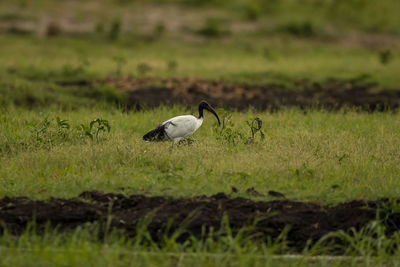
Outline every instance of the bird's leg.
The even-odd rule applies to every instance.
[[[170,151],[172,152],[172,150],[174,146],[174,145],[179,144],[179,143],[181,140],[181,138],[175,138],[177,139],[173,139],[173,141],[170,147]]]
[[[178,143],[178,145],[184,145],[186,140],[187,139],[181,139]]]
[[[189,137],[185,139],[187,145],[191,145],[194,141],[195,143],[195,139],[191,138],[193,137]]]
[[[173,144],[176,145],[181,145],[183,140],[185,139],[180,137],[175,139],[174,140]]]

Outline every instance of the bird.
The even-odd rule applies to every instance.
[[[207,102],[203,100],[199,104],[198,108],[199,114],[198,118],[192,115],[183,115],[174,117],[164,122],[159,125],[153,130],[144,135],[143,138],[144,141],[160,141],[173,140],[173,145],[183,140],[187,137],[191,136],[202,124],[204,119],[203,112],[204,109],[212,113],[217,119],[220,126],[220,119],[215,111]]]

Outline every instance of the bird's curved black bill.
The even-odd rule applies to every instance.
[[[221,125],[220,120],[217,114],[213,108],[209,106],[207,106],[206,109],[213,114],[214,114],[214,115],[217,119],[218,120],[218,124]]]

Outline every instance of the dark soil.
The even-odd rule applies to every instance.
[[[128,92],[129,97],[127,105],[131,108],[139,109],[171,104],[196,105],[202,100],[206,100],[215,106],[230,109],[246,110],[251,107],[261,110],[276,110],[283,106],[305,108],[312,107],[333,110],[345,107],[355,107],[362,110],[373,111],[393,110],[398,108],[400,104],[400,90],[377,90],[377,85],[367,81],[363,77],[347,80],[330,79],[321,83],[307,80],[298,80],[293,82],[290,88],[278,84],[256,85],[244,85],[240,86],[224,81],[215,81],[193,78],[167,78],[147,77],[143,78],[127,77],[111,77],[100,81]]]
[[[0,200],[0,232],[6,227],[11,233],[18,234],[24,231],[28,223],[35,219],[37,230],[44,229],[46,222],[62,231],[71,230],[80,225],[92,222],[105,222],[112,206],[111,229],[123,229],[128,237],[134,237],[136,226],[147,215],[152,214],[148,229],[153,240],[158,242],[164,234],[172,234],[185,220],[189,219],[185,226],[186,231],[179,236],[178,241],[184,241],[191,235],[200,238],[204,237],[204,229],[208,232],[212,227],[215,233],[223,223],[223,216],[227,215],[233,233],[257,221],[254,228],[248,231],[265,241],[268,236],[274,240],[279,236],[286,226],[290,226],[287,238],[290,248],[299,251],[305,247],[307,240],[316,241],[328,233],[339,230],[347,230],[353,227],[359,229],[375,218],[377,213],[377,207],[384,203],[384,199],[376,202],[358,201],[353,201],[330,207],[311,203],[296,202],[288,200],[278,200],[266,202],[258,202],[243,198],[233,198],[221,193],[209,197],[203,196],[177,199],[166,197],[147,197],[143,195],[132,195],[128,197],[121,194],[104,193],[96,191],[88,191],[73,199],[57,199],[53,198],[46,201],[36,201],[23,197],[10,198],[6,197]],[[387,230],[395,231],[400,224],[399,214],[391,214],[387,217],[391,223]],[[171,228],[165,230],[171,219],[173,222]]]

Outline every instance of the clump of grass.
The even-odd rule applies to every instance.
[[[82,132],[82,136],[86,136],[90,138],[93,141],[95,136],[98,142],[100,137],[100,135],[105,133],[109,133],[111,129],[111,127],[109,124],[108,120],[100,119],[102,118],[98,118],[94,120],[93,120],[87,125],[82,124],[78,127],[80,128]]]
[[[29,21],[34,20],[34,17],[29,15],[27,15],[17,12],[8,12],[0,14],[0,21],[4,22],[8,22],[25,21]]]
[[[257,133],[259,133],[261,141],[264,140],[265,136],[262,130],[261,131],[262,125],[262,121],[260,118],[256,117],[246,121],[246,123],[249,128],[250,132],[250,136],[246,136],[243,132],[235,128],[232,119],[232,114],[228,111],[222,109],[218,109],[218,115],[219,113],[221,118],[222,124],[220,129],[217,125],[214,129],[217,135],[217,139],[221,141],[226,144],[234,146],[240,144],[251,144],[255,142],[255,138]]]
[[[232,114],[228,111],[221,108],[217,110],[217,115],[218,113],[221,118],[221,128],[219,128],[217,124],[214,129],[217,135],[217,139],[223,141],[223,142],[231,145],[235,145],[241,142],[241,141],[244,137],[244,135],[239,131],[233,128],[234,124],[232,120]]]
[[[207,37],[221,37],[229,33],[229,31],[223,27],[220,20],[216,18],[208,18],[205,23],[201,28],[196,31],[197,34]]]
[[[249,1],[248,3],[247,1],[244,7],[244,14],[246,19],[254,21],[258,20],[262,14],[262,8],[258,2],[254,1]]]
[[[262,121],[260,118],[256,117],[256,118],[246,121],[246,123],[250,129],[251,133],[251,136],[247,139],[245,143],[248,144],[252,143],[255,141],[255,137],[258,132],[260,135],[261,140],[264,140],[265,136],[261,128],[262,128]]]
[[[104,22],[100,21],[96,23],[94,30],[95,33],[100,34],[100,35],[104,33],[105,29],[105,27]]]
[[[290,22],[286,24],[281,27],[281,31],[297,37],[310,38],[315,36],[316,35],[316,31],[314,25],[309,21],[304,21],[300,22]]]
[[[138,64],[136,70],[137,68],[138,73],[143,76],[150,72],[153,68],[148,64],[144,62]]]
[[[90,75],[88,71],[88,67],[90,66],[90,62],[87,58],[83,56],[79,56],[75,62],[71,63],[66,63],[62,64],[57,68],[47,69],[43,69],[33,66],[21,67],[16,69],[12,69],[12,73],[21,78],[41,82],[68,80],[72,79],[76,80],[80,79],[85,78]]]
[[[161,22],[159,23],[154,27],[153,34],[153,39],[157,40],[158,39],[159,39],[164,35],[166,31],[166,27],[165,27],[164,23]]]
[[[100,222],[89,223],[72,231],[60,232],[50,227],[38,230],[34,222],[28,224],[25,231],[17,236],[4,229],[0,239],[0,264],[14,266],[25,265],[33,260],[36,264],[47,263],[61,263],[70,266],[82,266],[82,263],[102,265],[128,265],[133,262],[146,266],[169,266],[173,265],[192,266],[202,265],[213,266],[310,266],[308,265],[324,266],[328,263],[334,266],[364,266],[395,265],[398,259],[398,245],[400,241],[398,233],[388,236],[381,224],[374,222],[358,231],[353,229],[349,233],[339,232],[327,235],[316,243],[310,242],[309,246],[301,252],[293,253],[288,246],[287,236],[290,231],[290,227],[286,226],[279,236],[257,242],[257,234],[251,233],[258,221],[249,222],[246,226],[239,230],[234,231],[230,224],[228,216],[224,216],[219,229],[207,229],[203,227],[204,234],[199,238],[192,236],[186,229],[187,225],[195,217],[195,211],[184,220],[180,226],[174,225],[174,218],[170,219],[164,229],[159,229],[156,239],[150,234],[152,221],[156,210],[139,221],[129,235],[125,232],[111,227],[111,216]],[[340,251],[344,253],[336,257],[331,254],[335,251]],[[179,240],[183,235],[188,241],[183,243]],[[343,241],[343,245],[336,246],[337,241]],[[337,239],[335,243],[330,242],[333,238]]]
[[[115,73],[118,77],[119,76],[122,74],[122,69],[125,64],[126,66],[127,61],[126,58],[125,58],[121,56],[115,56],[112,58],[115,63],[116,67]]]
[[[46,36],[51,37],[57,36],[62,34],[62,29],[60,25],[57,22],[53,21],[49,23],[46,28]]]
[[[394,58],[393,54],[391,50],[384,50],[380,52],[379,53],[379,60],[382,65],[386,65],[390,63],[393,59]]]
[[[239,262],[245,267],[261,260],[267,260],[275,253],[283,253],[288,250],[285,238],[288,231],[284,230],[280,236],[273,240],[270,239],[266,242],[255,242],[251,239],[257,236],[250,233],[257,222],[249,222],[247,226],[234,232],[226,215],[221,223],[219,229],[205,229],[203,234],[199,239],[191,235],[186,229],[188,224],[194,217],[196,210],[184,220],[179,226],[174,225],[174,218],[170,219],[163,229],[159,229],[157,237],[151,235],[151,223],[156,210],[140,220],[130,234],[111,227],[111,217],[101,221],[87,224],[74,230],[61,232],[49,226],[44,229],[38,229],[34,221],[27,225],[26,230],[16,237],[5,228],[0,238],[0,264],[16,266],[25,265],[33,260],[36,264],[47,263],[61,263],[70,266],[82,266],[82,264],[111,265],[128,265],[133,262],[146,266],[196,265],[229,266],[234,266]],[[183,235],[188,241],[183,243],[179,240]],[[23,252],[23,258],[18,254]],[[266,266],[264,262],[259,266]]]
[[[308,167],[306,163],[303,163],[300,167],[293,169],[289,169],[289,172],[293,174],[297,180],[301,181],[302,180],[312,178],[314,177],[314,170],[309,167]]]
[[[342,230],[328,234],[316,243],[310,251],[315,254],[315,253],[328,252],[333,250],[342,251],[344,255],[359,256],[370,258],[374,258],[380,261],[390,260],[391,256],[398,255],[399,251],[400,237],[400,231],[388,232],[388,228],[384,221],[378,217],[377,219],[372,221],[365,226],[358,230],[353,228],[347,231]],[[336,245],[331,245],[334,240]]]
[[[108,36],[109,39],[114,41],[118,39],[121,31],[121,26],[122,22],[121,22],[120,18],[114,18],[111,23],[109,31]]]
[[[103,135],[110,132],[111,127],[108,121],[100,118],[91,121],[88,125],[82,124],[74,128],[71,126],[70,122],[57,116],[54,120],[47,117],[38,122],[30,122],[29,124],[31,135],[30,141],[28,141],[29,145],[39,148],[43,148],[50,149],[57,145],[68,142],[71,142],[88,137],[92,140],[100,141]]]
[[[58,144],[60,144],[69,140],[71,136],[70,125],[67,120],[60,119],[59,117],[56,117],[56,123],[54,126],[53,120],[49,120],[46,116],[42,121],[29,123],[31,134],[32,132],[31,140],[30,144],[31,144],[37,147],[43,147],[49,149]]]
[[[167,70],[170,72],[172,72],[176,70],[178,66],[178,62],[175,60],[170,60],[166,62],[167,66]]]

